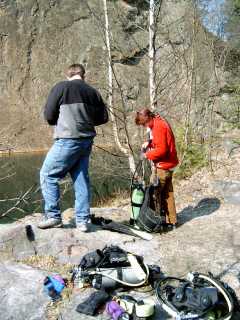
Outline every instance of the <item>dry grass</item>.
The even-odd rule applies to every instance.
[[[68,273],[72,266],[71,264],[62,264],[58,263],[56,258],[53,256],[42,255],[44,256],[37,255],[33,255],[35,256],[30,256],[26,258],[21,260],[22,263],[32,266],[32,267],[47,271],[54,273],[58,273],[62,275],[63,277],[67,276]]]
[[[130,204],[130,191],[128,190],[119,190],[112,194],[111,195],[111,196],[103,198],[96,203],[96,207],[115,207],[124,206]]]

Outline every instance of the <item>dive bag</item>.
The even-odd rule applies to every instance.
[[[130,221],[130,225],[133,225],[142,230],[151,233],[155,232],[159,232],[162,230],[166,220],[161,214],[161,209],[156,209],[160,206],[157,204],[157,200],[155,196],[155,192],[157,185],[152,184],[145,188],[144,176],[144,172],[143,159],[141,159],[138,164],[132,178],[131,187],[131,205],[132,209]],[[140,170],[138,169],[142,170],[142,175],[138,173],[136,176],[136,173]]]
[[[79,266],[73,270],[73,275],[72,279],[74,283],[78,282],[78,287],[81,284],[87,283],[98,289],[113,289],[119,286],[128,287],[137,287],[146,283],[149,275],[149,270],[148,266],[144,264],[142,257],[133,254],[125,251],[117,246],[108,246],[101,250],[96,250],[85,255],[80,262]]]
[[[144,230],[151,233],[154,232],[160,232],[163,228],[165,221],[164,217],[160,215],[160,213],[153,209],[152,203],[153,201],[152,200],[154,196],[155,186],[151,185],[145,189],[145,192],[144,201],[140,209],[140,211],[136,221],[137,226],[142,230]]]
[[[182,279],[171,277],[167,277],[160,280],[156,285],[155,290],[156,296],[162,307],[167,313],[176,319],[180,320],[187,319],[210,320],[229,320],[232,318],[234,306],[233,298],[228,286],[227,286],[222,282],[211,275],[206,275],[198,273],[188,273],[188,279]]]

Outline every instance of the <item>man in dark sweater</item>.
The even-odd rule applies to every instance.
[[[40,172],[40,182],[45,205],[44,206],[46,219],[39,223],[38,227],[42,229],[62,226],[60,207],[60,199],[59,180],[63,178],[69,173],[72,179],[75,193],[75,205],[76,225],[79,230],[84,232],[87,231],[87,224],[89,219],[90,209],[90,196],[88,171],[89,159],[93,142],[96,132],[94,127],[108,122],[108,112],[100,94],[92,87],[84,81],[85,69],[81,64],[73,64],[68,68],[66,76],[68,80],[57,83],[52,89],[48,97],[44,112],[44,116],[49,125],[55,126],[54,131],[54,142],[45,159]]]

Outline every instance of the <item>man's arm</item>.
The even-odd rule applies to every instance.
[[[168,133],[166,128],[158,127],[155,133],[155,137],[154,138],[155,144],[154,148],[146,152],[146,155],[147,159],[154,161],[158,161],[159,160],[167,154],[168,150],[167,135]]]
[[[57,85],[54,86],[50,92],[44,109],[44,117],[46,121],[47,121],[49,125],[56,125],[59,116],[60,100],[62,97],[62,90],[58,83]]]

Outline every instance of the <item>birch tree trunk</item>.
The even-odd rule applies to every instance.
[[[156,51],[155,44],[156,34],[155,13],[156,6],[155,5],[155,0],[150,0],[149,3],[149,80],[150,100],[150,107],[153,111],[155,109],[157,104],[156,97]]]
[[[195,52],[196,32],[196,25],[197,21],[196,16],[196,6],[194,6],[193,20],[192,25],[193,25],[192,38],[191,58],[191,75],[189,83],[189,91],[187,107],[185,123],[185,131],[184,140],[186,148],[188,147],[189,139],[190,120],[192,103],[193,91],[195,89],[196,91],[196,87],[194,88],[194,79],[196,78],[195,71]]]
[[[104,11],[105,21],[105,34],[106,44],[108,55],[108,103],[112,125],[114,137],[116,144],[121,152],[125,154],[128,158],[129,163],[129,167],[132,174],[135,172],[136,168],[132,150],[130,148],[129,138],[127,134],[126,133],[126,138],[128,142],[128,147],[124,147],[121,143],[119,136],[116,118],[113,108],[113,65],[111,55],[110,33],[109,28],[108,10],[107,5],[107,0],[103,0]]]

